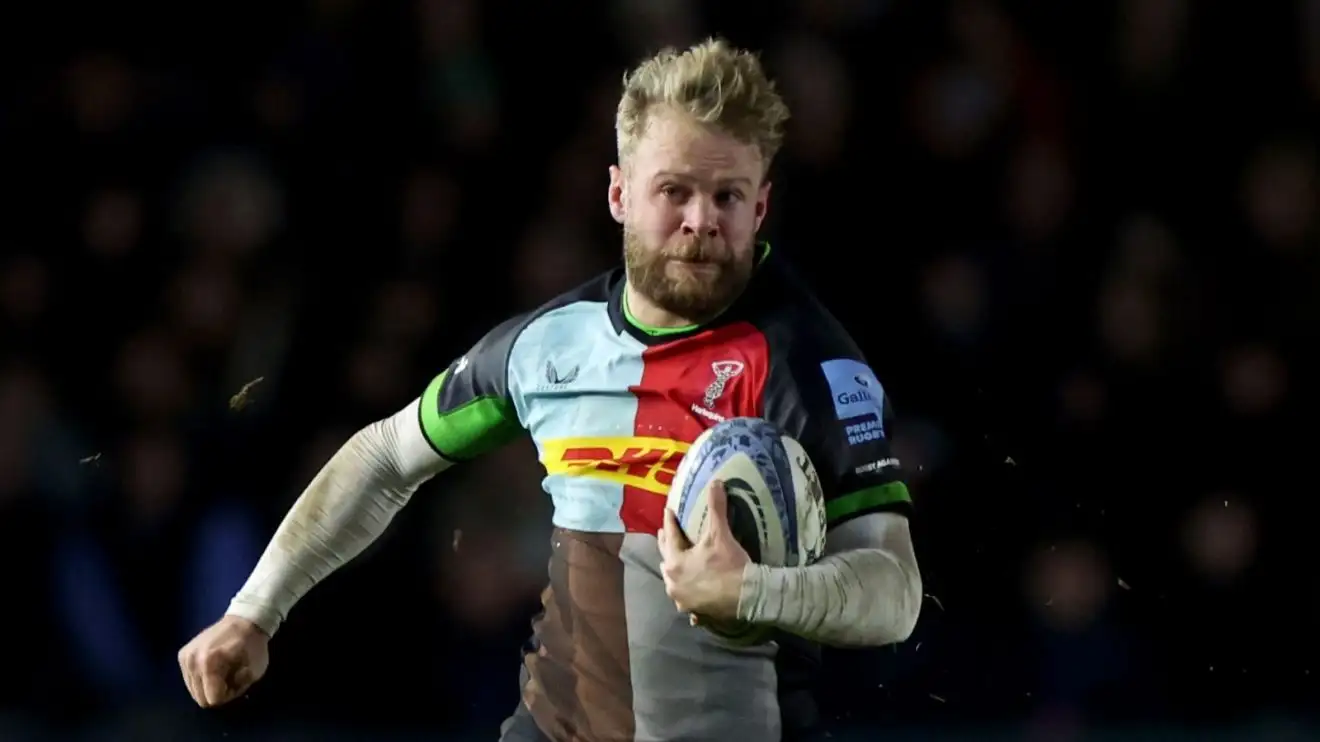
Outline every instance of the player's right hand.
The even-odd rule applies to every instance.
[[[253,623],[240,617],[227,615],[192,639],[178,652],[178,660],[185,683],[192,697],[201,707],[208,708],[224,704],[242,695],[265,674],[269,661],[268,647],[269,637]]]

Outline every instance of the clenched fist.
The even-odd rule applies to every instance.
[[[178,660],[188,691],[201,707],[214,707],[228,702],[240,696],[266,673],[269,661],[268,647],[269,637],[253,623],[240,617],[226,615],[216,623],[202,631],[179,651]]]

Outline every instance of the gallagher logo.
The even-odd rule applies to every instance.
[[[542,462],[548,475],[579,476],[615,482],[660,495],[667,495],[679,465],[691,444],[670,439],[641,437],[594,437],[590,438],[569,438],[548,440],[543,445]]]

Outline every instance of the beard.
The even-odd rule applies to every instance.
[[[753,250],[745,251],[746,259],[738,260],[736,251],[718,249],[711,239],[695,237],[673,244],[667,244],[659,250],[647,246],[641,236],[624,226],[624,251],[626,274],[633,288],[664,311],[698,324],[711,320],[733,303],[749,283],[754,265]],[[702,270],[681,270],[678,275],[671,275],[667,266],[680,262],[700,263]]]

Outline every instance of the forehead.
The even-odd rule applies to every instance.
[[[762,172],[762,162],[758,148],[753,144],[747,144],[714,127],[702,124],[681,113],[665,111],[651,114],[633,152],[634,166],[640,176],[648,178],[661,171],[700,178],[719,179],[745,178],[759,183]]]

